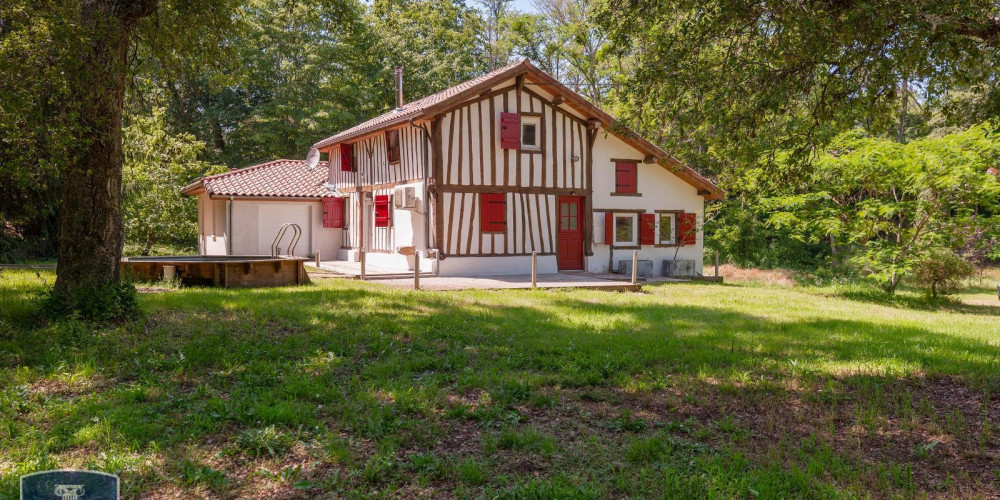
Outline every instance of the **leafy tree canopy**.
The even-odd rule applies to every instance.
[[[189,134],[172,134],[166,129],[163,109],[155,109],[151,116],[135,116],[124,130],[124,143],[125,157],[123,187],[123,206],[126,242],[135,244],[140,255],[148,255],[155,244],[187,244],[197,240],[197,208],[195,199],[180,195],[178,188],[204,176],[225,171],[225,167],[198,160],[205,146]]]
[[[965,245],[969,228],[980,228],[995,234],[1000,218],[1000,182],[986,170],[1000,158],[1000,139],[990,126],[978,126],[959,133],[914,141],[904,145],[855,130],[839,135],[815,163],[811,173],[780,194],[764,198],[761,203],[770,213],[768,224],[789,231],[794,237],[810,245],[829,241],[859,270],[879,283],[888,291],[892,291],[921,258],[933,248],[959,249]]]
[[[839,132],[860,124],[875,135],[887,132],[895,123],[902,100],[919,88],[930,98],[942,98],[955,89],[970,90],[982,97],[966,102],[978,113],[995,116],[1000,104],[996,71],[1000,41],[1000,11],[994,1],[947,0],[934,2],[841,0],[794,2],[778,0],[604,0],[598,7],[600,25],[610,33],[610,49],[627,69],[615,77],[622,88],[619,103],[624,114],[635,119],[644,130],[660,136],[676,150],[696,153],[692,159],[721,172],[764,160],[770,161],[777,150],[796,152],[804,162],[817,145],[821,146]]]

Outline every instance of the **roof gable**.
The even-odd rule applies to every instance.
[[[404,105],[318,142],[312,147],[319,150],[327,150],[340,143],[350,143],[392,127],[422,120],[429,120],[453,107],[490,89],[496,85],[518,77],[542,87],[550,94],[561,96],[565,104],[589,120],[593,120],[610,133],[616,136],[671,172],[698,189],[699,194],[710,199],[721,199],[725,194],[708,179],[635,132],[606,112],[567,87],[525,59],[495,70],[442,91]]]

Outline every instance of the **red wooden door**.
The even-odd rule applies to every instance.
[[[583,198],[576,196],[559,196],[558,201],[558,243],[557,262],[559,270],[582,270],[584,265],[584,252],[583,248],[584,236],[583,226],[584,222],[583,213]]]

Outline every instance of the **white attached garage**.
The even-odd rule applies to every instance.
[[[328,176],[328,167],[324,161],[311,170],[303,160],[279,160],[200,179],[183,189],[182,193],[198,197],[199,239],[199,252],[204,255],[269,255],[276,235],[285,223],[296,224],[301,228],[301,235],[294,250],[294,255],[306,257],[317,251],[326,256],[336,256],[342,244],[342,229],[324,228],[322,199],[333,194],[323,186]],[[294,231],[289,229],[280,243],[279,254],[287,255]]]
[[[234,200],[233,205],[233,254],[270,255],[272,243],[282,226],[287,223],[296,224],[301,228],[302,233],[294,252],[296,256],[308,256],[316,249],[313,241],[314,223],[322,226],[320,202],[288,202],[245,200]],[[293,235],[291,230],[288,230],[280,245],[279,254],[289,254],[288,247]]]

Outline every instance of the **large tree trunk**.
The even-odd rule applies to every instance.
[[[123,244],[122,185],[123,154],[122,147],[122,117],[127,69],[127,53],[132,29],[137,21],[155,11],[157,0],[80,0],[80,24],[85,34],[78,68],[71,68],[72,90],[79,114],[79,127],[82,152],[70,159],[63,172],[60,229],[58,241],[58,273],[55,290],[58,295],[69,296],[75,290],[114,285],[119,279],[119,265]]]

